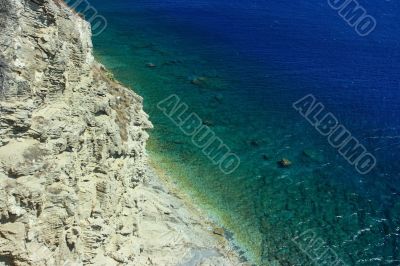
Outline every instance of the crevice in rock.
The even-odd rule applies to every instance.
[[[4,256],[0,255],[0,265],[9,266],[14,266],[15,264],[11,256]]]
[[[13,223],[17,221],[18,217],[18,216],[14,214],[8,213],[8,217],[3,215],[0,218],[0,224]]]

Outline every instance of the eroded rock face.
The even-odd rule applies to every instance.
[[[137,230],[135,219],[138,211],[137,202],[131,196],[135,187],[143,181],[146,161],[145,145],[148,134],[144,131],[152,126],[142,108],[142,99],[130,90],[107,78],[107,71],[93,59],[89,25],[58,0],[0,0],[0,248],[0,262],[13,265],[62,265],[66,262],[78,261],[87,264],[99,257],[122,263],[131,260],[136,251],[132,248]]]

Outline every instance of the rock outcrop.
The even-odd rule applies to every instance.
[[[239,258],[228,247],[221,229],[218,236],[213,235],[214,227],[200,212],[166,188],[167,178],[161,179],[146,164],[145,144],[148,137],[146,130],[152,126],[142,108],[142,99],[132,91],[113,80],[107,70],[93,59],[90,25],[59,0],[0,0],[0,265],[136,265],[242,265]]]
[[[137,203],[131,195],[138,184],[143,181],[145,170],[145,145],[148,135],[145,130],[152,126],[142,108],[142,99],[132,91],[109,79],[106,70],[93,59],[89,24],[75,14],[60,1],[42,0],[0,0],[0,192],[0,262],[12,265],[62,265],[66,262],[90,263],[96,256],[108,257],[119,263],[129,261],[134,254],[131,247],[137,230],[135,220],[138,212]]]

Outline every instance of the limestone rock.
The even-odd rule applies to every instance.
[[[152,127],[142,107],[142,98],[115,81],[110,73],[93,59],[90,25],[59,0],[0,0],[0,220],[0,265],[64,265],[181,265],[186,261],[207,261],[207,265],[240,265],[238,257],[225,250],[206,228],[205,219],[195,215],[165,189],[158,190],[161,184],[152,185],[154,176],[149,174],[145,146],[148,135],[146,131]],[[213,249],[213,256],[199,256],[196,250]]]
[[[0,52],[0,108],[1,112],[0,121],[0,260],[13,265],[61,265],[68,260],[89,263],[100,254],[106,257],[113,257],[123,243],[131,242],[137,230],[133,224],[137,211],[132,194],[134,189],[144,178],[146,157],[145,146],[148,135],[145,130],[152,126],[142,108],[142,99],[132,91],[109,79],[106,70],[93,59],[89,24],[76,15],[60,1],[38,0],[0,0]],[[125,261],[130,256],[129,252],[125,255]]]

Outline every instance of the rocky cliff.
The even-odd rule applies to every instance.
[[[142,98],[112,79],[107,70],[93,59],[90,29],[89,24],[58,0],[0,0],[0,265],[61,265],[65,266],[86,265],[243,265],[223,237],[223,230],[215,228],[196,208],[181,199],[167,183],[168,177],[161,179],[146,164],[145,144],[148,137],[146,130],[152,126],[142,108]]]
[[[105,69],[95,61],[92,55],[92,46],[89,24],[71,11],[61,1],[41,0],[0,0],[0,200],[0,263],[15,265],[57,265],[77,261],[88,263],[98,256],[110,257],[116,262],[128,261],[133,255],[129,250],[135,237],[136,228],[135,219],[138,211],[137,204],[132,196],[134,188],[143,180],[145,169],[145,145],[148,134],[144,131],[152,126],[142,108],[142,98],[109,78]]]

